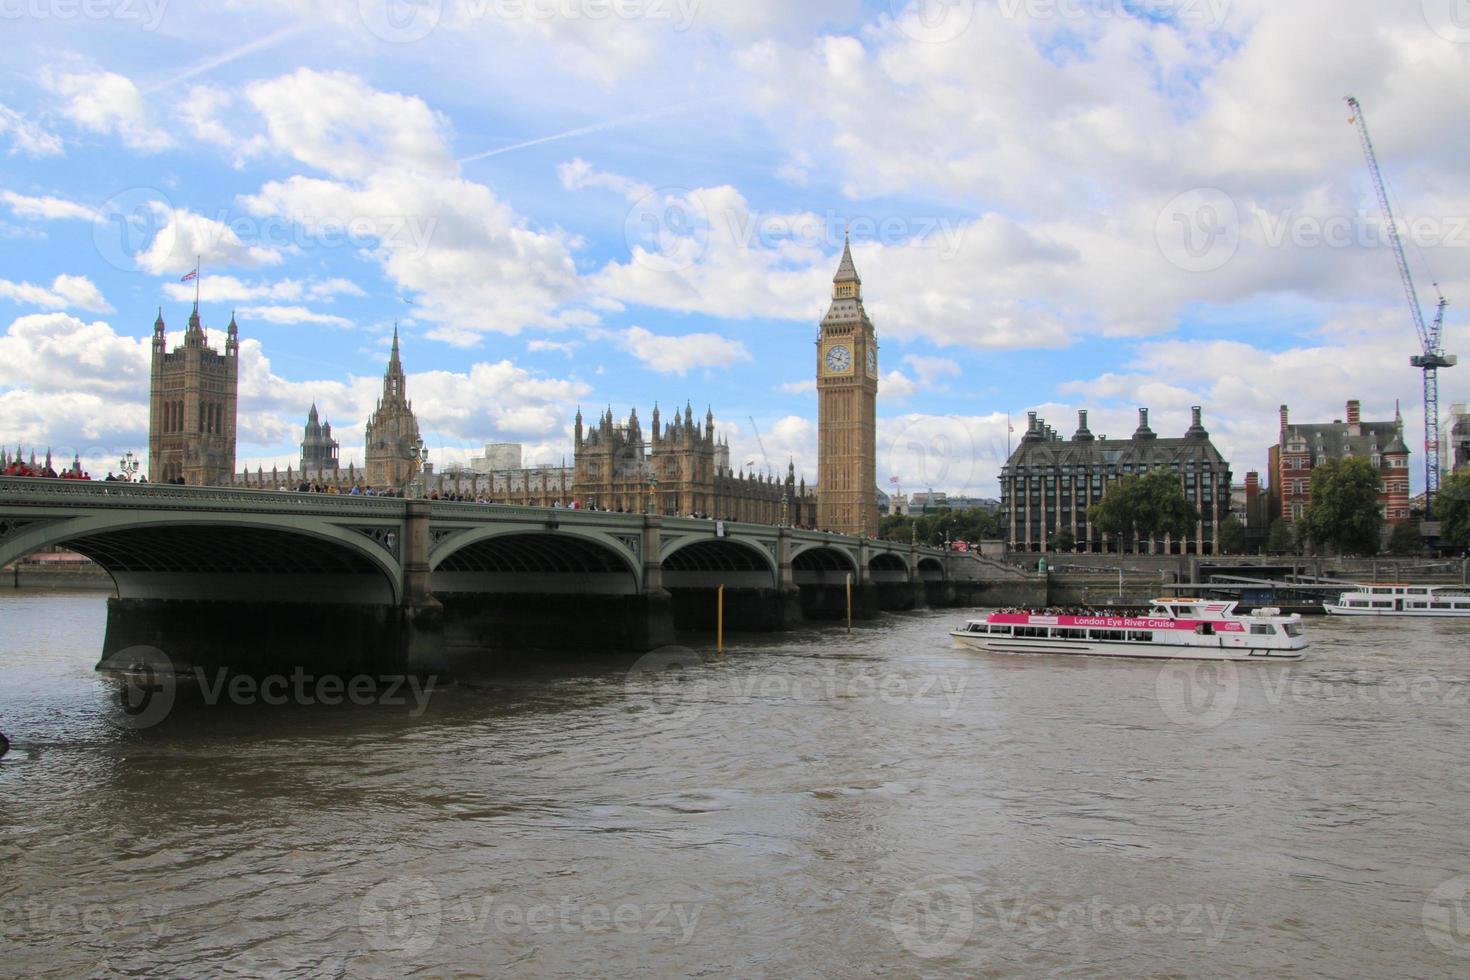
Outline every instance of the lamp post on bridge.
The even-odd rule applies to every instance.
[[[141,464],[133,451],[129,450],[120,458],[119,463],[120,478],[125,482],[133,482]]]
[[[657,505],[657,497],[658,481],[656,473],[650,472],[648,485],[649,491],[647,509],[647,514],[652,515],[656,515],[659,513]]]
[[[426,445],[420,436],[410,447],[410,462],[409,479],[404,491],[405,496],[423,496],[423,486],[418,477],[429,458],[429,452]]]

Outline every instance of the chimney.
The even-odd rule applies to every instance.
[[[1289,414],[1287,404],[1282,404],[1279,409],[1280,425],[1280,433],[1281,437],[1280,441],[1284,443],[1286,431],[1289,423]]]
[[[1202,424],[1202,406],[1195,406],[1191,408],[1192,416],[1192,425],[1199,428]]]
[[[1246,473],[1245,482],[1245,487],[1248,498],[1258,495],[1260,490],[1260,480],[1259,473],[1255,471],[1250,471]]]
[[[1359,400],[1351,400],[1346,403],[1347,424],[1352,425],[1360,425],[1360,404]]]

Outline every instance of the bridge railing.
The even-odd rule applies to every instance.
[[[0,477],[0,503],[40,506],[66,504],[102,507],[133,507],[175,509],[195,509],[286,510],[296,512],[320,512],[326,510],[400,517],[404,502],[398,498],[343,495],[330,495],[263,490],[112,481],[93,481],[20,477]]]

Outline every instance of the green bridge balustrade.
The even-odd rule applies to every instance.
[[[101,666],[110,666],[136,647],[158,648],[176,662],[227,666],[242,671],[279,669],[326,660],[343,670],[446,672],[448,650],[546,647],[644,651],[672,643],[675,628],[709,628],[715,621],[715,590],[724,585],[726,626],[736,630],[781,630],[807,620],[845,617],[850,579],[854,616],[953,602],[953,552],[787,527],[595,511],[378,497],[110,482],[0,478],[0,567],[48,546],[63,546],[89,557],[110,574],[115,584]]]

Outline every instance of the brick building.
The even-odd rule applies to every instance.
[[[1167,468],[1178,474],[1186,497],[1202,514],[1192,534],[1179,541],[1152,542],[1153,549],[1175,553],[1214,554],[1220,525],[1231,513],[1231,477],[1229,465],[1210,441],[1199,407],[1194,407],[1191,425],[1182,438],[1159,438],[1148,426],[1148,408],[1139,409],[1139,426],[1129,439],[1097,438],[1087,427],[1087,411],[1079,412],[1078,428],[1068,441],[1033,413],[1028,413],[1027,431],[1001,471],[1001,511],[1009,529],[1009,543],[1012,550],[1047,551],[1052,537],[1062,531],[1071,531],[1080,551],[1106,550],[1107,539],[1087,518],[1087,507],[1101,500],[1108,485],[1124,476],[1142,474],[1152,469]]]
[[[1303,517],[1310,502],[1312,470],[1332,459],[1359,457],[1367,459],[1381,477],[1380,507],[1388,524],[1402,523],[1410,517],[1409,475],[1409,450],[1403,439],[1403,421],[1397,410],[1391,421],[1362,422],[1359,400],[1353,400],[1346,403],[1346,417],[1329,423],[1295,424],[1290,422],[1288,405],[1281,405],[1278,443],[1269,449],[1270,488],[1269,493],[1271,516],[1293,521]]]

